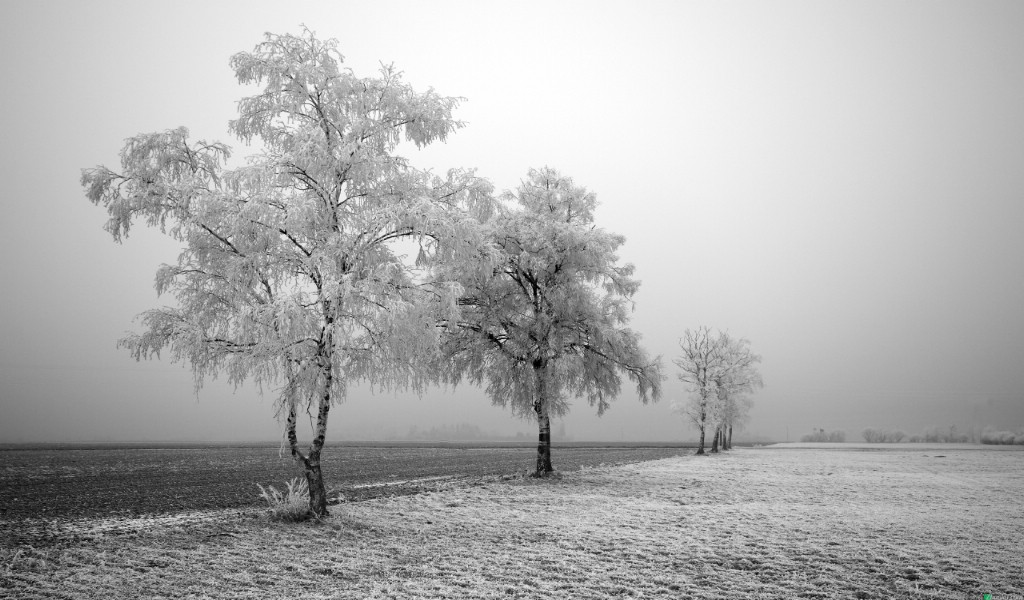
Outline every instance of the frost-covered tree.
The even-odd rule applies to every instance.
[[[732,442],[734,429],[738,430],[742,430],[749,420],[749,412],[753,404],[753,400],[749,395],[743,394],[738,394],[730,397],[730,400],[723,412],[723,449],[730,450],[733,446]]]
[[[516,191],[503,194],[502,210],[485,224],[493,254],[486,260],[449,263],[447,277],[456,278],[463,288],[459,325],[450,329],[443,342],[446,379],[456,383],[465,378],[476,384],[486,383],[486,392],[495,404],[509,407],[520,416],[537,419],[539,430],[536,476],[552,473],[550,417],[567,413],[571,397],[585,397],[602,415],[620,389],[623,374],[635,384],[637,393],[643,403],[660,398],[662,376],[659,359],[650,359],[640,345],[640,335],[626,327],[639,282],[632,277],[634,266],[618,264],[617,250],[625,238],[594,226],[595,195],[553,169],[532,170]]]
[[[730,448],[733,425],[744,420],[751,402],[745,395],[764,385],[756,366],[762,358],[750,351],[750,342],[745,339],[737,339],[724,332],[713,332],[704,325],[692,331],[688,329],[679,342],[682,353],[674,361],[681,371],[677,375],[680,380],[688,384],[689,400],[677,404],[676,410],[693,423],[700,433],[700,441],[697,454],[703,454],[707,429],[711,427],[714,432],[711,452],[717,452],[720,444],[723,448]]]
[[[757,365],[762,358],[751,351],[749,340],[731,337],[726,331],[718,334],[716,346],[719,357],[716,368],[712,369],[711,376],[715,389],[716,434],[712,446],[712,452],[717,452],[719,443],[723,449],[731,448],[732,431],[735,424],[744,418],[751,405],[750,398],[744,395],[764,386]]]
[[[681,354],[673,360],[680,371],[676,376],[683,382],[689,384],[687,401],[676,404],[676,410],[695,425],[700,435],[697,455],[703,455],[708,424],[717,422],[717,412],[718,405],[716,401],[715,377],[721,366],[722,356],[720,350],[721,338],[705,326],[701,326],[694,330],[687,329],[679,342]]]
[[[307,30],[302,36],[269,34],[253,51],[236,54],[229,61],[240,84],[258,84],[262,91],[239,102],[239,115],[228,128],[244,142],[260,140],[263,149],[240,168],[227,169],[228,147],[220,143],[189,140],[186,128],[130,137],[122,151],[119,171],[101,167],[83,170],[82,183],[90,200],[108,210],[107,229],[119,243],[139,219],[184,244],[176,264],[161,266],[155,279],[158,293],[172,293],[178,305],[146,311],[140,318],[144,329],[119,341],[139,360],[168,350],[174,360],[191,364],[198,387],[206,377],[220,373],[236,384],[248,380],[280,390],[278,400],[292,456],[302,465],[308,482],[312,515],[327,514],[327,498],[320,464],[331,406],[344,399],[348,384],[362,381],[374,386],[419,386],[434,376],[418,361],[437,345],[437,320],[452,318],[457,287],[424,281],[394,246],[401,239],[420,243],[418,262],[453,259],[474,247],[476,224],[491,200],[490,187],[466,172],[452,171],[443,179],[414,169],[394,151],[402,139],[420,146],[443,140],[462,125],[451,116],[460,99],[415,91],[388,65],[376,77],[360,78],[345,68],[335,40],[321,41]],[[300,409],[317,413],[313,440],[304,452],[298,445],[295,419]]]

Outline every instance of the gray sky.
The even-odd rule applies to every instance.
[[[684,392],[671,362],[684,329],[707,324],[749,339],[760,355],[766,388],[757,394],[750,431],[775,439],[796,438],[816,427],[859,432],[861,428],[993,425],[1007,429],[1024,423],[1024,2],[682,2],[552,3],[234,2],[0,2],[3,234],[0,243],[0,441],[278,439],[270,394],[211,381],[196,398],[188,368],[163,362],[136,363],[114,345],[138,313],[160,302],[152,288],[154,269],[178,256],[175,244],[141,227],[120,247],[102,229],[106,212],[88,203],[78,183],[81,167],[115,165],[125,137],[185,125],[198,138],[228,142],[240,157],[248,150],[226,132],[243,90],[228,68],[228,57],[260,42],[265,31],[298,33],[303,22],[322,38],[337,37],[348,66],[368,77],[380,61],[393,62],[415,87],[468,98],[457,114],[469,124],[444,145],[408,154],[416,166],[436,168],[475,167],[499,189],[514,188],[530,167],[553,166],[598,194],[598,224],[628,237],[622,254],[643,282],[632,324],[670,374],[661,404],[644,407],[627,390],[601,419],[581,400],[563,422],[575,439],[691,439],[693,434],[669,408]],[[499,433],[533,432],[536,427],[490,405],[480,390],[464,387],[423,396],[357,390],[331,415],[330,439],[367,439],[434,425],[468,422]]]

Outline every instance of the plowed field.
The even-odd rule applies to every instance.
[[[301,474],[291,459],[281,455],[275,445],[233,447],[97,447],[11,448],[0,451],[0,534],[16,535],[17,523],[26,520],[51,520],[173,514],[177,512],[245,507],[260,503],[257,484],[282,486],[283,482]],[[521,474],[533,466],[536,450],[528,447],[472,447],[447,444],[422,447],[406,446],[334,446],[324,449],[323,469],[330,494],[349,502],[384,496],[407,495],[453,479]],[[552,455],[557,469],[570,472],[582,466],[621,464],[675,456],[687,451],[677,447],[621,447],[555,447]]]

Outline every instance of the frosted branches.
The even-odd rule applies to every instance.
[[[688,385],[689,399],[675,402],[675,409],[694,425],[700,434],[700,445],[697,454],[703,454],[705,431],[710,426],[716,430],[716,436],[722,432],[720,428],[742,423],[750,406],[750,400],[745,395],[764,385],[757,367],[761,357],[751,352],[749,340],[734,338],[727,333],[721,332],[714,333],[705,325],[693,330],[687,329],[679,342],[681,354],[673,360],[679,369],[678,378]]]
[[[502,209],[484,225],[495,254],[489,269],[478,269],[479,264],[453,263],[449,274],[463,286],[461,322],[445,337],[446,375],[453,382],[467,376],[473,383],[487,382],[488,393],[495,404],[510,405],[515,413],[531,417],[539,400],[547,403],[552,415],[566,412],[570,397],[585,397],[602,414],[620,390],[623,375],[634,383],[643,403],[660,397],[661,370],[657,359],[651,360],[640,346],[640,336],[626,327],[631,299],[640,284],[631,278],[632,265],[618,266],[616,251],[625,238],[592,226],[597,197],[553,169],[532,170],[517,191],[504,193]],[[538,389],[544,389],[547,398],[537,399]],[[537,386],[537,378],[543,378],[543,388]]]

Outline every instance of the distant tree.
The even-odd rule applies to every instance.
[[[749,340],[735,338],[726,332],[718,334],[718,340],[715,346],[720,356],[716,367],[710,371],[710,377],[714,385],[716,405],[714,412],[717,416],[715,437],[712,446],[712,452],[717,452],[720,442],[722,449],[729,449],[731,445],[732,430],[736,420],[744,417],[750,406],[749,398],[744,404],[738,401],[742,395],[763,387],[763,382],[757,366],[762,357],[751,352]]]
[[[731,450],[733,447],[733,435],[734,429],[738,430],[742,430],[749,421],[750,417],[749,413],[753,405],[753,399],[748,395],[742,394],[731,396],[731,402],[724,412],[725,432],[725,444],[724,449]]]
[[[634,266],[618,264],[617,250],[625,238],[594,226],[595,195],[552,169],[531,170],[516,192],[502,195],[502,208],[485,225],[493,254],[465,262],[453,261],[442,267],[449,270],[439,278],[457,280],[462,288],[460,320],[447,328],[443,344],[446,380],[456,383],[465,378],[476,384],[486,383],[486,390],[493,403],[510,407],[518,415],[537,419],[539,431],[536,476],[552,473],[550,417],[567,413],[571,397],[585,397],[601,416],[620,390],[623,374],[633,382],[642,403],[660,398],[662,376],[659,359],[650,359],[640,345],[640,335],[626,327],[639,282],[632,278]]]
[[[681,353],[674,361],[680,371],[677,375],[680,380],[689,385],[689,396],[687,402],[676,405],[676,411],[692,422],[699,432],[699,445],[696,454],[703,455],[708,424],[717,422],[718,406],[715,379],[722,368],[724,356],[721,350],[722,338],[720,334],[714,333],[706,326],[702,326],[692,331],[687,329],[679,342]]]
[[[814,429],[811,434],[807,434],[801,437],[800,441],[803,443],[812,443],[823,442],[827,441],[827,435],[824,429]]]
[[[1017,430],[1016,432],[1007,430],[996,430],[990,427],[986,427],[981,436],[981,444],[1009,445],[1013,444],[1020,445],[1024,445],[1024,429]]]
[[[846,435],[844,431],[840,430],[835,430],[827,433],[826,430],[820,428],[815,430],[810,434],[802,436],[800,441],[807,443],[841,443],[846,441]]]
[[[884,430],[871,428],[867,428],[862,433],[863,438],[870,443],[900,443],[906,436],[905,432],[898,430]]]
[[[959,434],[955,425],[945,429],[934,426],[930,426],[926,428],[921,439],[925,442],[930,443],[968,443],[970,440],[970,435],[966,434]]]
[[[269,34],[253,51],[235,54],[230,61],[240,84],[261,84],[262,92],[239,101],[239,115],[229,129],[243,141],[260,140],[264,149],[241,168],[226,169],[229,147],[216,142],[189,142],[186,128],[132,137],[122,150],[120,173],[104,167],[83,170],[82,183],[91,202],[105,207],[110,215],[106,228],[119,243],[140,218],[185,245],[176,264],[160,267],[156,280],[157,293],[171,292],[179,305],[150,310],[141,315],[144,330],[120,341],[137,359],[150,358],[169,348],[173,359],[190,362],[198,387],[207,376],[223,372],[235,384],[248,380],[280,387],[279,403],[292,456],[302,465],[308,483],[311,514],[327,514],[326,492],[320,465],[330,407],[344,398],[349,383],[366,382],[376,386],[420,386],[433,376],[419,361],[437,343],[435,323],[454,314],[456,287],[424,281],[394,247],[400,239],[420,243],[421,261],[449,259],[471,251],[476,224],[491,202],[490,187],[466,172],[452,171],[443,179],[415,170],[393,152],[402,138],[420,147],[445,138],[462,125],[451,117],[459,99],[414,91],[392,66],[384,66],[377,77],[359,78],[344,68],[334,40],[322,42],[307,30],[303,36]],[[296,411],[316,409],[315,436],[305,453],[297,446]]]

